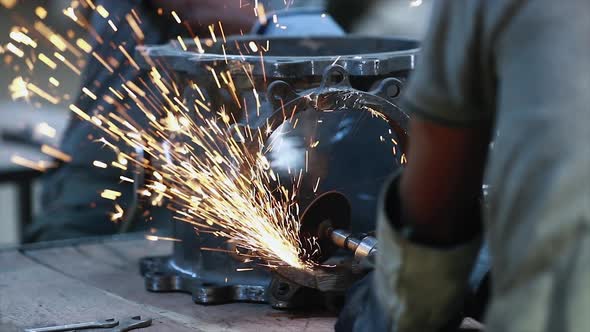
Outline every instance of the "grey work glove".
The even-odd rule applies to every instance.
[[[341,311],[335,326],[335,332],[362,331],[387,331],[387,325],[386,314],[377,303],[373,285],[374,271],[370,273],[352,286],[348,292],[345,305]]]
[[[378,208],[377,233],[379,244],[376,261],[375,271],[365,280],[351,289],[347,302],[336,325],[336,331],[375,331],[422,332],[439,331],[457,318],[462,308],[463,301],[468,289],[468,279],[481,245],[479,236],[469,242],[446,248],[436,248],[414,243],[403,236],[392,226],[399,223],[390,206],[386,209],[385,202],[399,206],[398,191],[398,177],[394,177],[381,196]]]

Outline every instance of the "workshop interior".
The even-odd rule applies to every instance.
[[[514,80],[509,55],[510,44],[502,39],[513,24],[536,24],[518,21],[532,1],[466,2],[424,0],[117,0],[0,0],[0,56],[3,68],[0,81],[0,331],[425,331],[590,331],[590,323],[573,312],[588,309],[588,222],[590,151],[585,143],[568,165],[586,172],[574,186],[560,185],[558,169],[543,179],[565,198],[571,190],[578,198],[564,202],[538,194],[539,205],[551,205],[557,219],[576,215],[577,224],[512,230],[524,239],[523,246],[500,242],[509,231],[494,229],[495,218],[529,218],[501,207],[533,199],[516,189],[505,195],[515,174],[503,178],[504,184],[484,182],[483,167],[490,174],[497,149],[509,153],[501,127],[504,106],[519,98],[502,93],[503,79]],[[574,279],[580,295],[552,293],[538,284],[544,269],[556,269]],[[510,291],[520,299],[533,293],[555,298],[546,312],[533,314],[534,304],[518,317]],[[578,235],[576,250],[561,260],[545,252],[554,245],[558,253],[563,240],[555,228]],[[590,69],[590,43],[567,48],[572,37],[558,43],[584,60],[579,69]],[[451,158],[466,150],[452,165],[438,150],[437,159],[424,156],[437,147],[419,148],[435,137]],[[429,105],[435,104],[450,112],[460,104],[483,109],[440,116]],[[566,103],[580,123],[590,123],[590,112]],[[533,165],[547,174],[559,149],[554,156],[546,156]],[[412,216],[410,195],[422,192],[420,209]],[[572,139],[583,142],[590,134],[572,124]],[[522,95],[535,96],[537,84],[518,77],[529,90]],[[571,0],[562,6],[589,10],[587,2]],[[418,223],[417,214],[441,219],[439,224]],[[500,247],[519,252],[511,261]],[[456,225],[435,235],[448,219]],[[590,88],[589,80],[578,79],[577,87]],[[523,119],[544,130],[539,119]],[[534,240],[553,237],[541,247]],[[580,35],[590,30],[578,24]],[[554,10],[553,19],[566,10]],[[559,214],[567,205],[571,214]]]

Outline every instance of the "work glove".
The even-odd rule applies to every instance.
[[[468,289],[468,279],[481,245],[481,237],[477,235],[469,241],[452,246],[436,247],[417,243],[411,240],[411,232],[394,225],[402,225],[398,220],[391,220],[399,217],[399,208],[391,208],[400,206],[398,192],[399,174],[390,181],[380,199],[378,208],[377,235],[379,243],[375,267],[375,271],[362,280],[350,290],[346,303],[335,326],[337,332],[354,331],[436,332],[457,319],[461,312],[463,301]]]
[[[374,272],[370,272],[362,279],[354,284],[348,291],[345,306],[342,308],[335,326],[335,332],[356,331],[387,331],[387,313],[381,310],[385,308],[378,305],[374,290]]]

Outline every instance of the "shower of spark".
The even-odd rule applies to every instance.
[[[54,104],[65,104],[75,115],[99,128],[105,136],[93,139],[117,153],[116,161],[97,160],[92,163],[94,167],[104,168],[135,169],[143,168],[152,174],[138,193],[155,205],[165,204],[175,211],[175,219],[189,223],[199,232],[208,232],[227,239],[236,246],[236,251],[249,259],[258,258],[267,266],[287,265],[302,269],[313,266],[312,257],[316,252],[305,252],[299,238],[299,208],[296,197],[298,187],[285,188],[272,170],[263,154],[264,139],[269,133],[258,132],[248,127],[235,127],[233,117],[227,114],[224,107],[218,110],[211,109],[211,104],[202,97],[191,104],[182,98],[181,89],[173,78],[174,74],[154,65],[150,68],[150,82],[126,82],[121,86],[108,86],[111,95],[100,96],[94,93],[92,86],[82,87],[81,92],[94,100],[101,99],[116,106],[117,111],[107,114],[81,108],[68,102],[69,96],[59,94],[60,81],[51,75],[59,67],[77,75],[83,71],[86,56],[94,58],[110,73],[124,65],[139,71],[138,65],[130,55],[135,51],[116,44],[111,52],[121,52],[128,61],[120,63],[107,54],[98,54],[91,48],[93,44],[111,43],[95,33],[83,13],[92,10],[108,23],[111,29],[117,33],[122,23],[128,25],[133,33],[130,37],[142,42],[144,38],[141,19],[134,10],[121,17],[116,17],[109,10],[88,0],[75,0],[63,11],[64,19],[70,19],[88,35],[83,35],[72,30],[61,36],[44,22],[49,10],[41,6],[35,9],[34,24],[14,26],[9,33],[10,42],[0,47],[6,65],[12,67],[18,74],[9,87],[13,99],[40,100]],[[102,198],[115,201],[115,209],[110,218],[114,222],[124,219],[125,211],[116,202],[122,193],[106,188],[99,194]],[[232,93],[238,106],[240,102],[230,73],[216,72],[212,67],[211,74],[219,88],[224,83]],[[125,113],[131,106],[139,108],[149,121],[149,128],[141,128]],[[217,22],[223,38],[217,38],[215,25],[210,26],[211,39],[193,38],[198,50],[202,54],[201,42],[209,46],[213,40],[225,41],[222,23]],[[14,155],[13,162],[44,171],[47,165]],[[38,66],[51,73],[43,83],[28,78]],[[42,151],[65,162],[71,157],[53,147],[46,146]],[[140,160],[136,155],[123,152],[122,145],[127,145],[136,151],[141,150],[149,158]],[[168,13],[158,10],[159,15],[170,15],[171,22],[183,23],[176,12]],[[2,1],[3,11],[16,6],[10,1]],[[265,10],[259,3],[255,10],[260,20]],[[49,46],[54,50],[44,53],[38,51],[39,45]],[[191,87],[202,96],[197,82],[192,82]],[[134,179],[121,176],[121,181],[134,183]],[[178,37],[179,44],[186,49],[183,39]],[[258,52],[263,56],[264,47]]]

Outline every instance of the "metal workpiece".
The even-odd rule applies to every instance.
[[[284,79],[293,78],[298,80],[310,76],[321,77],[326,68],[335,65],[343,66],[352,76],[382,76],[414,69],[418,52],[419,43],[414,40],[399,38],[369,37],[364,36],[296,37],[291,36],[287,37],[260,36],[246,35],[248,36],[230,37],[225,44],[208,39],[202,39],[198,46],[193,39],[184,39],[185,51],[176,39],[164,45],[156,45],[142,46],[137,49],[136,60],[141,67],[149,67],[154,64],[153,58],[163,62],[172,70],[192,74],[208,73],[207,66],[228,70],[236,74],[244,74],[243,65],[252,65],[253,74],[268,79]],[[260,51],[264,54],[262,61]]]
[[[377,254],[377,241],[376,237],[367,235],[363,237],[354,252],[355,258],[358,259],[362,259]]]
[[[354,257],[357,259],[361,259],[377,253],[377,239],[373,236],[368,235],[364,234],[355,237],[353,234],[345,230],[337,229],[331,231],[329,235],[333,243],[337,246],[341,248],[346,249],[354,253]]]
[[[331,228],[338,243],[344,230],[357,234],[370,232],[375,229],[377,198],[384,179],[391,173],[403,167],[409,117],[398,105],[408,73],[414,69],[418,42],[404,39],[350,36],[338,37],[282,37],[243,36],[228,38],[225,44],[202,39],[200,48],[193,40],[185,40],[186,52],[176,40],[165,45],[140,47],[135,59],[145,69],[160,68],[174,77],[187,105],[206,105],[213,117],[222,108],[235,119],[235,130],[249,128],[265,146],[262,150],[274,173],[285,187],[291,187],[293,180],[291,169],[304,169],[298,186],[297,201],[302,212],[302,246],[312,245],[305,240],[316,237],[321,251],[314,255],[317,267],[305,270],[288,267],[266,268],[243,259],[225,239],[209,233],[198,233],[191,224],[174,220],[173,225],[174,253],[167,257],[149,257],[142,260],[141,269],[148,290],[156,292],[179,291],[191,294],[195,303],[212,304],[243,301],[269,304],[277,309],[293,309],[319,303],[328,307],[333,300],[344,293],[359,276],[353,267],[354,251],[342,253],[344,246],[334,245],[334,238],[318,235]],[[376,250],[370,237],[358,238],[348,236],[348,246],[354,245],[359,256],[370,255]],[[231,76],[232,86],[214,78],[212,72]],[[321,205],[311,203],[319,197],[323,197]],[[281,142],[269,148],[272,142]]]
[[[328,235],[332,238],[331,239],[335,245],[341,248],[348,248],[351,250],[355,250],[358,245],[358,243],[357,242],[355,247],[355,245],[350,243],[349,238],[350,238],[352,234],[348,231],[339,229],[338,230],[334,230],[332,229]]]

